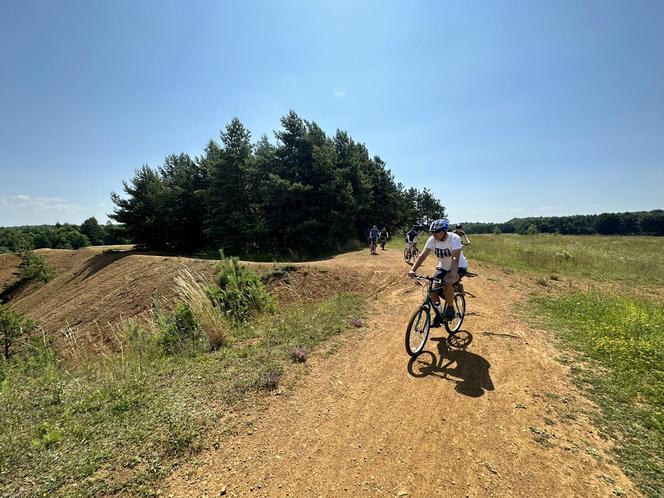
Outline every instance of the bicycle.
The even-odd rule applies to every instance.
[[[429,281],[428,288],[423,302],[413,314],[408,322],[405,339],[405,345],[407,353],[414,358],[421,353],[425,345],[428,338],[431,324],[431,312],[437,313],[431,298],[434,283],[442,283],[441,280],[428,276],[416,274],[414,277],[420,284],[421,279]],[[447,332],[452,335],[459,331],[465,317],[466,307],[465,299],[463,291],[459,292],[455,291],[454,297],[455,317],[452,319],[445,319],[444,317],[447,304],[445,305],[441,319]]]
[[[416,245],[414,243],[410,246],[405,248],[404,251],[404,258],[405,262],[409,265],[412,265],[415,260],[416,260],[420,253],[420,252]]]
[[[371,238],[370,241],[370,252],[372,255],[376,255],[377,253],[376,249],[377,247],[376,243],[376,239]]]

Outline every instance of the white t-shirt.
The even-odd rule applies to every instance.
[[[437,266],[439,269],[450,270],[452,263],[452,251],[462,249],[461,237],[449,231],[446,238],[442,241],[437,241],[433,235],[428,239],[425,245],[425,248],[433,251],[438,259],[438,264]],[[458,268],[466,268],[468,264],[465,257],[461,252]]]

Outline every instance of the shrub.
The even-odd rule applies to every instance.
[[[190,271],[183,267],[179,272],[175,280],[178,293],[182,299],[189,307],[195,319],[207,336],[208,344],[211,350],[216,350],[227,344],[229,340],[228,327],[223,317],[214,303],[213,299],[210,295],[210,291],[203,287],[199,282],[203,280],[202,277],[195,278]]]
[[[216,304],[234,321],[243,321],[262,312],[270,312],[274,310],[275,304],[273,297],[269,294],[259,276],[251,269],[241,264],[237,257],[222,258],[217,267],[217,280],[218,288],[210,289],[209,293]]]
[[[159,312],[157,319],[160,334],[158,342],[160,347],[164,353],[171,355],[190,349],[195,349],[195,340],[199,337],[200,331],[200,327],[194,316],[191,307],[185,303],[180,302],[176,304],[173,314],[169,316]]]
[[[50,266],[46,262],[42,256],[30,250],[24,251],[20,254],[21,260],[18,266],[17,272],[15,274],[21,281],[42,281],[45,283],[52,279],[55,274],[55,270]]]
[[[4,359],[9,359],[12,345],[18,337],[34,329],[35,325],[32,321],[24,317],[21,313],[10,308],[8,305],[0,304],[0,336],[2,340],[4,348]]]

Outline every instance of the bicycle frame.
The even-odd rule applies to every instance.
[[[423,307],[427,307],[429,309],[433,308],[434,306],[433,300],[431,299],[431,295],[435,289],[436,291],[444,289],[442,286],[434,289],[433,288],[434,283],[443,284],[442,280],[427,276],[423,275],[416,274],[414,278],[420,283],[420,280],[425,280],[429,281],[428,287],[426,295],[422,304]],[[445,301],[445,307],[447,304]]]
[[[442,286],[434,288],[434,284],[439,284],[444,283],[442,279],[416,274],[414,276],[418,283],[422,285],[421,281],[426,279],[429,283],[424,300],[421,305],[417,308],[411,317],[406,330],[405,344],[407,353],[413,357],[418,355],[423,349],[428,338],[431,325],[431,310],[433,309],[434,315],[439,317],[440,322],[445,328],[450,335],[454,334],[459,331],[464,319],[466,306],[463,292],[455,292],[454,297],[454,317],[449,319],[445,318],[446,312],[448,305],[446,301],[441,315],[434,305],[432,297],[432,292],[442,290]]]

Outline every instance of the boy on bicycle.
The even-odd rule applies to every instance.
[[[449,222],[445,219],[440,219],[432,222],[429,229],[432,234],[426,243],[422,252],[409,271],[407,276],[414,277],[418,268],[433,250],[438,260],[437,270],[433,277],[442,280],[445,300],[447,304],[444,319],[449,320],[455,318],[454,301],[454,292],[453,287],[466,272],[467,262],[461,251],[462,247],[461,238],[454,233],[449,232]],[[431,297],[437,312],[431,327],[440,326],[442,312],[442,308],[438,291],[433,291]],[[434,284],[434,289],[440,289],[440,284]]]
[[[464,238],[465,240],[465,244],[470,244],[470,241],[468,237],[463,229],[461,224],[457,224],[455,227],[454,233],[458,235],[462,240],[462,245],[464,242]]]
[[[411,250],[419,240],[418,237],[418,233],[415,228],[417,228],[413,226],[406,234],[405,236],[406,242],[406,249]]]
[[[379,236],[379,231],[376,225],[373,225],[373,226],[369,232],[370,251],[374,254],[375,251],[377,240]]]
[[[380,232],[379,237],[380,243],[382,250],[385,250],[385,245],[389,237],[389,234],[385,226],[383,228]]]

